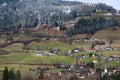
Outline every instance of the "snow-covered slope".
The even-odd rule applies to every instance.
[[[100,9],[107,10],[109,9],[109,11],[114,12],[115,10],[111,7],[104,4],[98,4],[99,5],[93,4],[95,5],[85,4],[80,2],[76,2],[72,1],[72,2],[60,0],[0,0],[0,30],[8,30],[13,29],[11,30],[17,29],[21,27],[31,27],[36,26],[39,22],[39,24],[43,23],[48,24],[54,24],[54,23],[56,20],[59,24],[63,22],[64,21],[73,19],[77,17],[77,16],[88,15],[96,10]],[[102,7],[100,6],[102,5]]]

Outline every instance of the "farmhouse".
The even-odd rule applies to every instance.
[[[105,50],[110,50],[111,51],[115,49],[111,47],[110,47],[106,47]]]
[[[96,48],[91,48],[90,47],[89,52],[96,52]]]
[[[43,51],[37,51],[35,52],[36,56],[42,56],[43,55]]]
[[[72,52],[77,53],[80,51],[78,48],[76,48],[72,50]]]

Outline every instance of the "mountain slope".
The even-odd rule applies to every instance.
[[[15,31],[22,27],[33,27],[37,25],[38,24],[43,24],[41,23],[53,25],[56,21],[59,25],[60,24],[65,21],[68,21],[77,17],[85,15],[89,15],[97,10],[109,11],[110,12],[115,12],[115,9],[110,6],[108,6],[104,4],[86,4],[79,2],[72,2],[60,0],[28,0],[2,0],[0,6],[0,31],[11,30]]]

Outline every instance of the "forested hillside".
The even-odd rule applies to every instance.
[[[68,31],[67,32],[68,35],[81,34],[85,33],[92,34],[93,34],[97,31],[103,29],[109,28],[115,26],[119,25],[118,24],[117,20],[113,17],[109,17],[97,16],[99,17],[95,17],[85,18],[87,19],[83,18],[79,19],[78,21],[73,28]]]
[[[22,27],[34,27],[38,24],[48,24],[53,25],[56,21],[58,24],[62,24],[62,22],[71,20],[77,17],[84,16],[88,16],[92,13],[95,13],[97,11],[104,11],[114,13],[116,12],[116,10],[110,6],[101,3],[97,4],[88,4],[79,2],[71,1],[55,0],[0,0],[0,31],[5,31],[10,30],[15,31]]]

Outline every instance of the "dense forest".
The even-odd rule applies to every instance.
[[[99,30],[108,28],[113,26],[117,26],[118,25],[117,20],[113,17],[109,17],[97,16],[99,17],[95,17],[85,18],[87,19],[83,18],[78,20],[78,21],[73,28],[67,31],[68,36],[69,35],[80,34],[84,33],[93,34],[97,31]]]
[[[96,12],[97,10],[110,12],[115,13],[116,11],[115,9],[110,6],[101,3],[97,4],[90,4],[84,3],[73,1],[54,0],[53,0],[0,0],[0,31],[5,31],[10,30],[15,31],[22,27],[34,27],[38,24],[53,24],[54,22],[58,22],[56,23],[61,24],[62,22],[70,20],[80,16],[88,16],[92,13]]]

